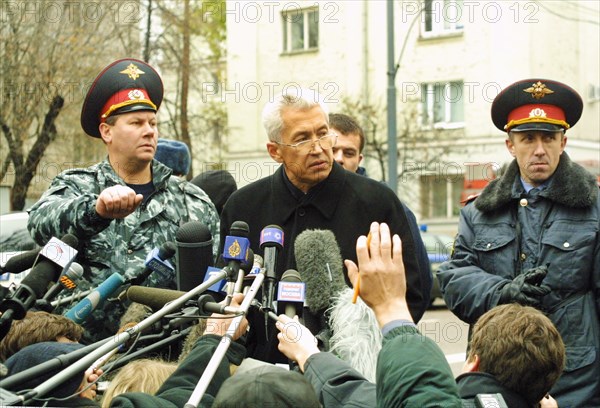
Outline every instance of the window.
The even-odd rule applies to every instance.
[[[318,9],[293,9],[282,13],[283,33],[283,52],[295,52],[309,50],[313,50],[318,48],[318,31],[319,13]]]
[[[439,83],[427,83],[421,85],[421,103],[422,125],[426,127],[453,128],[464,126],[464,102],[463,100],[464,88],[462,80],[457,82]]]
[[[458,216],[460,211],[461,206],[460,202],[464,179],[464,175],[460,174],[437,174],[433,175],[423,175],[420,180],[421,188],[421,209],[423,218],[449,218]]]
[[[422,36],[426,38],[461,33],[463,29],[462,18],[465,11],[463,7],[463,0],[425,0],[423,5],[422,16]]]

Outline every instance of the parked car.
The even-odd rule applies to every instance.
[[[2,268],[11,257],[25,251],[38,247],[31,237],[27,229],[28,213],[23,211],[5,214],[0,216],[0,265]],[[4,286],[8,286],[12,283],[18,283],[27,272],[26,271],[16,274],[12,274],[6,273],[0,276],[0,283]]]
[[[432,275],[433,283],[431,293],[431,304],[433,304],[434,300],[438,298],[442,298],[442,296],[439,283],[436,276],[436,271],[443,262],[449,259],[454,239],[452,236],[427,232],[422,229],[421,232],[421,236],[427,251]]]

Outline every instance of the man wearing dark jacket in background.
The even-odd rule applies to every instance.
[[[543,311],[557,327],[565,344],[567,361],[562,375],[550,393],[557,400],[560,407],[600,407],[600,198],[596,179],[580,166],[572,162],[564,150],[567,142],[565,132],[579,120],[583,107],[582,99],[575,90],[559,82],[541,79],[528,79],[512,84],[497,96],[492,105],[492,119],[497,128],[508,133],[506,144],[508,151],[515,158],[501,178],[491,181],[481,194],[462,209],[452,257],[439,268],[438,277],[446,304],[462,321],[472,324],[487,311],[500,304],[518,303],[535,307]]]

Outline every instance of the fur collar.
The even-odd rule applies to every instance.
[[[593,175],[577,164],[572,162],[564,151],[560,159],[559,164],[553,176],[550,184],[540,195],[561,205],[574,208],[583,208],[591,206],[596,202],[598,195],[598,184]],[[519,199],[520,190],[519,169],[516,160],[512,161],[503,177],[491,181],[477,198],[474,203],[477,209],[483,212],[489,212],[502,208],[513,200]]]

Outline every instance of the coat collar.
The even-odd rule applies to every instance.
[[[328,177],[318,184],[309,190],[310,191],[298,200],[292,195],[284,179],[285,178],[283,165],[278,168],[271,179],[271,188],[275,198],[273,209],[275,219],[280,219],[285,221],[294,214],[298,207],[306,207],[311,206],[318,210],[326,219],[332,219],[338,204],[341,198],[344,186],[347,181],[347,171],[334,160],[332,169]]]
[[[104,186],[122,184],[120,185],[125,185],[124,180],[115,172],[110,163],[108,157],[98,164],[99,173],[98,171],[99,182]],[[156,189],[161,189],[166,185],[173,171],[168,167],[156,160],[152,160],[152,173],[153,183]]]
[[[596,202],[598,195],[598,186],[594,177],[581,166],[572,162],[566,152],[563,152],[556,170],[548,187],[540,195],[561,205],[574,208],[583,208],[591,206]],[[512,201],[520,198],[520,194],[523,190],[520,181],[519,167],[514,159],[503,176],[490,182],[474,202],[475,207],[483,212],[490,212],[502,208]]]
[[[477,394],[494,394],[498,393],[502,395],[508,407],[515,408],[531,408],[525,399],[515,392],[506,388],[492,375],[482,372],[469,372],[459,375],[456,379],[459,395],[461,399],[474,399]]]

